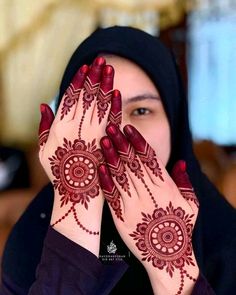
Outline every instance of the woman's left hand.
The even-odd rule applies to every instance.
[[[128,247],[144,266],[147,271],[155,294],[191,294],[195,282],[198,276],[199,272],[192,248],[192,233],[198,213],[198,202],[187,175],[185,161],[180,161],[175,165],[171,179],[164,166],[157,157],[154,151],[136,129],[128,124],[124,129],[125,136],[116,125],[110,124],[106,129],[108,136],[101,138],[101,146],[107,165],[99,166],[99,173],[101,186],[112,213],[115,225],[122,238]]]

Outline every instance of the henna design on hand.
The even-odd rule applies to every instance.
[[[108,137],[103,137],[100,142],[101,146],[103,150],[103,155],[104,155],[111,174],[116,180],[123,190],[131,197],[131,195],[129,189],[129,185],[128,180],[125,169],[123,163],[113,147],[112,143]]]
[[[50,107],[46,104],[42,104],[40,105],[41,117],[42,115],[41,120],[39,126],[39,132],[38,130],[39,136],[39,146],[42,147],[46,142],[48,138],[49,134],[50,128],[54,119],[54,115]]]
[[[99,123],[100,124],[106,113],[110,102],[111,101],[112,93],[113,91],[111,86],[113,83],[114,71],[112,66],[105,66],[103,70],[102,80],[100,86],[98,94],[97,104]]]
[[[138,179],[140,179],[144,186],[150,196],[153,203],[156,208],[158,207],[155,198],[149,188],[145,181],[143,172],[134,149],[123,134],[116,125],[112,124],[110,124],[107,128],[107,132],[108,134],[111,138],[115,145],[118,150],[118,153],[123,162],[125,163]],[[160,170],[158,176],[162,178],[163,179],[161,175],[162,175],[160,168],[158,168],[158,172]]]
[[[156,157],[156,153],[155,152],[138,131],[138,130],[131,125],[126,125],[124,128],[124,132],[133,146],[137,155],[138,155],[142,163],[148,167],[156,177],[159,177],[163,182],[162,172],[159,164]]]
[[[83,140],[75,140],[72,144],[72,142],[64,138],[63,147],[58,147],[53,156],[49,158],[52,172],[55,177],[53,181],[54,186],[62,197],[61,200],[61,208],[69,202],[69,201],[73,203],[81,203],[87,210],[90,199],[96,197],[99,192],[97,169],[98,164],[101,163],[103,157],[100,149],[97,149],[94,138],[91,144],[86,145]]]
[[[70,111],[73,105],[75,105],[77,102],[81,91],[88,71],[88,67],[87,65],[83,65],[78,71],[74,77],[72,81],[66,91],[62,100],[63,100],[63,105],[61,111],[61,115],[60,120],[62,120]]]
[[[193,220],[194,214],[190,215],[185,213],[185,212],[181,207],[174,208],[171,202],[165,209],[161,208],[155,209],[151,215],[142,212],[142,222],[137,224],[136,229],[137,230],[129,235],[136,241],[136,246],[142,254],[142,261],[151,262],[153,266],[161,270],[165,269],[171,278],[176,269],[179,269],[180,273],[180,285],[176,294],[181,294],[184,286],[184,277],[187,277],[195,282],[197,280],[190,275],[189,275],[185,269],[185,265],[195,265],[192,257],[192,244],[191,242],[193,226]]]
[[[124,221],[122,214],[121,205],[121,197],[120,193],[117,189],[107,168],[103,163],[98,169],[99,176],[100,180],[100,184],[104,194],[104,196],[109,204],[112,208],[114,210],[115,214],[119,220]]]
[[[182,160],[179,160],[174,166],[171,174],[174,181],[178,187],[183,197],[188,201],[192,202],[197,206],[195,207],[199,208],[199,202],[193,188],[188,175],[186,171],[186,162]]]
[[[121,103],[121,95],[119,91],[120,90],[114,90],[112,96],[111,103],[111,107],[110,112],[108,118],[108,124],[106,125],[113,124],[114,124],[118,126],[120,125],[122,120]]]

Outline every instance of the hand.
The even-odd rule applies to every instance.
[[[176,182],[176,185],[156,156],[154,151],[136,129],[128,124],[124,129],[125,135],[121,132],[117,126],[110,124],[107,128],[107,135],[101,139],[101,146],[107,165],[102,164],[99,168],[100,183],[111,210],[115,225],[125,243],[145,267],[149,275],[155,294],[190,294],[199,272],[192,248],[192,233],[198,213],[198,202],[188,178],[183,161],[178,162],[173,171],[173,177]]]
[[[42,118],[40,123],[39,134],[40,151],[39,156],[41,163],[54,186],[55,196],[51,221],[51,225],[57,230],[75,242],[86,248],[98,256],[99,251],[101,218],[102,214],[103,200],[102,192],[99,185],[97,170],[98,165],[104,160],[99,145],[99,140],[105,133],[105,127],[109,121],[119,124],[121,119],[120,100],[120,95],[118,91],[112,91],[113,85],[114,69],[110,66],[105,64],[104,58],[97,57],[90,68],[86,65],[82,66],[77,72],[63,97],[56,115],[55,120],[51,110],[48,105],[42,103],[41,108]]]

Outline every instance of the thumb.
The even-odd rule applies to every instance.
[[[46,142],[49,134],[50,128],[54,119],[54,115],[50,107],[46,104],[41,104],[40,106],[41,118],[39,126],[39,132],[38,130],[39,140],[39,146],[42,147]]]
[[[182,160],[179,160],[174,166],[171,173],[172,178],[177,186],[182,195],[188,202],[194,211],[195,212],[197,213],[199,205],[199,203],[196,195],[193,188],[186,170],[186,162]]]

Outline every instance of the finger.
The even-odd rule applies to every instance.
[[[97,105],[95,109],[94,114],[96,114],[99,120],[99,125],[105,116],[108,110],[109,104],[110,106],[111,101],[113,86],[114,74],[114,70],[112,66],[110,65],[106,65],[103,70],[102,75],[100,86],[98,93],[97,100]]]
[[[126,192],[129,197],[131,197],[130,191],[130,187],[126,173],[125,168],[125,167],[118,154],[114,148],[112,143],[110,139],[107,137],[103,137],[100,142],[103,153],[104,156],[108,167],[111,174],[116,180],[119,186]]]
[[[116,187],[113,181],[109,171],[105,164],[103,164],[98,167],[98,172],[100,181],[101,189],[103,190],[104,196],[108,203],[110,207],[111,211],[113,215],[115,214],[118,219],[122,221],[124,221],[122,212],[124,211],[123,209],[124,207],[120,193]]]
[[[135,175],[138,178],[143,178],[143,172],[141,168],[140,164],[136,156],[135,152],[133,148],[127,140],[123,133],[120,130],[115,124],[109,124],[109,125],[106,129],[107,134],[108,134],[116,148],[119,155],[123,162],[127,164],[130,169]]]
[[[155,207],[157,207],[157,204],[155,198],[152,193],[151,188],[154,186],[149,176],[145,170],[144,166],[135,152],[134,149],[125,136],[116,125],[110,124],[106,129],[107,133],[111,139],[116,148],[119,155],[123,162],[127,165],[129,169],[126,169],[134,187],[137,195],[140,199],[144,199],[147,194],[149,195]]]
[[[124,128],[124,132],[134,148],[136,153],[139,157],[141,161],[148,169],[147,171],[151,171],[152,173],[153,174],[148,173],[155,184],[156,182],[156,177],[157,177],[162,181],[164,181],[163,177],[163,173],[161,167],[162,165],[158,162],[155,151],[152,148],[146,141],[143,136],[139,133],[137,129],[131,125],[126,125]],[[154,175],[155,177],[152,176]]]
[[[86,117],[89,117],[89,121],[91,121],[94,106],[96,101],[95,98],[96,98],[100,83],[103,68],[105,65],[105,59],[102,57],[97,57],[93,62],[93,63],[90,68],[87,76],[85,81],[82,93],[82,98],[77,105],[75,117],[80,119],[82,115],[83,114],[87,113],[93,102],[93,106],[91,109],[90,114]]]
[[[47,141],[51,125],[52,125],[54,119],[54,115],[50,107],[46,104],[41,104],[40,106],[41,118],[39,126],[39,132],[38,130],[39,138],[39,145],[41,149]]]
[[[68,121],[73,119],[75,115],[75,111],[79,97],[82,88],[84,84],[85,79],[88,72],[89,68],[87,65],[83,65],[77,72],[73,78],[73,79],[66,91],[63,97],[61,102],[57,113],[58,115],[55,117],[59,116],[59,120],[66,118],[67,122]]]
[[[191,206],[194,212],[197,213],[198,211],[199,203],[193,188],[186,170],[186,162],[182,160],[179,160],[174,166],[171,173],[172,178],[180,191],[182,195],[188,202]]]
[[[119,91],[120,90],[114,90],[112,94],[111,103],[111,107],[108,119],[108,124],[112,123],[118,126],[120,126],[122,121],[122,114],[121,107],[122,109],[121,95]]]

